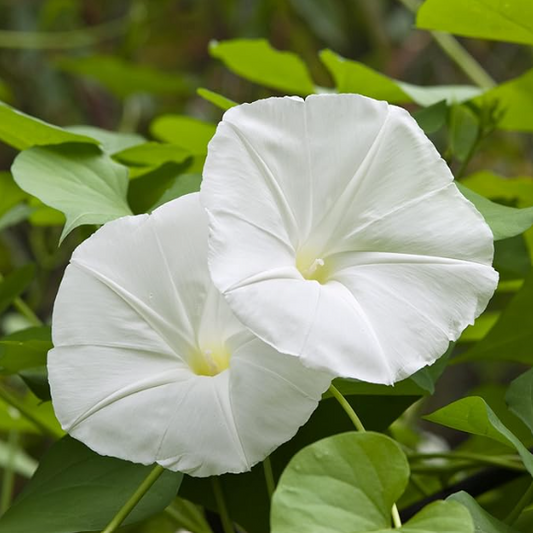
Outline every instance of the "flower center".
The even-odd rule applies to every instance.
[[[328,269],[324,259],[315,255],[317,254],[311,254],[303,250],[298,252],[296,260],[296,266],[304,278],[308,280],[315,280],[322,284],[326,282],[328,277]]]
[[[210,346],[199,349],[193,353],[189,360],[189,365],[192,371],[197,375],[210,376],[214,376],[226,370],[229,366],[231,355],[224,345],[217,346]]]

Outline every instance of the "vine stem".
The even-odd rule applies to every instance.
[[[505,520],[506,524],[513,525],[527,505],[528,505],[533,498],[533,484],[532,482],[527,490],[522,496],[516,505],[512,510]]]
[[[332,384],[329,386],[329,391],[335,398],[344,410],[358,431],[362,432],[366,432],[366,430],[360,419],[354,410],[346,399],[338,389]],[[393,504],[391,513],[393,522],[395,528],[400,528],[402,525],[399,513],[396,504]]]
[[[436,31],[428,31],[440,47],[456,64],[464,73],[465,75],[479,87],[483,89],[489,89],[495,87],[496,83],[492,78],[468,51],[450,34]],[[416,14],[420,4],[419,0],[398,0],[410,11]]]
[[[454,452],[450,453],[429,453],[425,454],[421,453],[409,453],[408,458],[413,461],[420,461],[434,459],[446,459],[451,461],[458,460],[478,463],[491,466],[496,466],[513,470],[521,471],[524,469],[522,464],[518,458],[515,460],[514,456],[493,456],[482,456],[474,453],[462,452]]]
[[[115,532],[126,518],[163,473],[165,470],[161,465],[155,465],[151,471],[124,505],[117,513],[107,526],[101,533],[111,533]]]
[[[275,481],[272,468],[271,462],[269,456],[263,460],[263,467],[266,485],[268,494],[270,499],[272,499],[273,494],[275,490]]]
[[[225,501],[221,485],[220,480],[217,476],[211,477],[213,490],[218,510],[221,520],[224,533],[234,533],[234,530]]]

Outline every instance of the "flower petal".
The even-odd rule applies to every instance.
[[[484,309],[497,284],[497,275],[492,268],[493,244],[490,230],[476,209],[458,193],[451,172],[427,137],[405,110],[356,95],[315,95],[305,99],[271,99],[232,108],[225,116],[210,144],[200,197],[209,214],[210,236],[209,261],[211,276],[238,318],[264,341],[284,353],[300,357],[306,365],[343,376],[381,383],[391,383],[434,361]],[[393,267],[380,264],[389,260]]]
[[[308,370],[296,359],[280,355],[257,339],[239,323],[209,278],[207,266],[207,221],[197,194],[182,197],[159,208],[153,214],[122,218],[105,225],[77,249],[66,272],[55,303],[53,321],[54,348],[48,358],[49,377],[56,415],[66,431],[99,453],[146,464],[157,462],[167,468],[199,476],[245,471],[293,435],[312,413],[330,380],[328,375]],[[201,357],[211,345],[227,346],[232,353],[228,368],[213,376],[197,375],[189,365],[192,356]],[[290,405],[278,412],[281,399]]]

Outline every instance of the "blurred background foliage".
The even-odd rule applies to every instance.
[[[190,190],[197,190],[206,144],[223,112],[221,107],[278,94],[338,90],[361,92],[402,104],[415,115],[455,172],[472,190],[507,205],[523,208],[533,206],[533,83],[530,75],[518,89],[506,89],[507,126],[493,128],[493,115],[503,111],[475,105],[442,104],[443,97],[419,90],[412,86],[472,85],[476,74],[460,67],[445,53],[431,32],[415,29],[414,0],[0,0],[0,99],[27,114],[59,126],[85,125],[132,135],[117,149],[116,159],[130,167],[129,205],[135,214]],[[24,302],[0,291],[1,333],[0,356],[17,349],[17,341],[24,340],[24,356],[39,362],[50,346],[49,335],[42,331],[16,337],[17,331],[50,323],[53,302],[63,271],[74,248],[95,229],[91,226],[77,227],[58,248],[65,216],[18,189],[9,173],[17,148],[25,148],[23,139],[10,143],[4,131],[0,148],[0,271],[16,294],[24,292]],[[521,341],[524,353],[501,360],[481,343],[465,355],[468,348],[487,334],[531,270],[532,231],[498,242],[495,263],[504,280],[487,313],[464,334],[453,355],[465,364],[448,366],[434,396],[406,413],[391,429],[398,440],[418,439],[408,424],[418,415],[470,393],[482,396],[504,418],[504,386],[533,360],[528,339]],[[16,463],[17,482],[0,501],[0,513],[25,484],[50,441],[39,436],[38,428],[53,437],[60,433],[49,402],[40,404],[38,398],[46,398],[46,376],[30,366],[22,376],[5,378],[22,411],[38,418],[36,426],[12,409],[13,401],[0,400],[0,464],[14,464],[8,450],[18,449]],[[486,71],[485,87],[521,77],[531,69],[533,48],[514,43],[459,37],[458,41]],[[359,391],[356,403],[371,428],[382,430],[420,394],[418,390],[393,397],[399,412],[392,412],[384,397]],[[528,320],[533,320],[533,289],[527,286],[507,322],[528,331]],[[170,511],[178,523],[196,523],[195,530],[206,531],[201,512],[176,499]],[[134,531],[171,532],[167,519],[160,516]],[[122,150],[143,140],[133,134],[167,143]],[[184,484],[187,496],[198,502],[202,487]],[[344,73],[345,63],[337,56],[356,61],[357,76]],[[418,379],[425,394],[433,392],[433,375]],[[266,39],[245,43],[244,52],[223,41],[237,39]],[[276,49],[291,52],[296,55],[273,59],[268,43]],[[249,490],[247,478],[234,491],[236,500]],[[516,420],[507,420],[517,434],[527,434]],[[464,444],[466,450],[476,450],[480,437]],[[442,432],[450,442],[457,443],[457,433]],[[332,416],[325,408],[316,417],[330,420]],[[495,514],[501,500],[493,496]],[[384,415],[384,419],[372,426],[372,419]],[[407,494],[406,505],[417,499]],[[91,136],[88,128],[75,131]],[[521,484],[511,487],[519,494]]]

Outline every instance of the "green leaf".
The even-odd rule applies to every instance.
[[[524,422],[533,433],[533,369],[530,369],[521,375],[512,382],[509,387],[506,394],[506,401],[510,410]]]
[[[30,456],[20,447],[15,448],[15,452],[13,455],[10,445],[6,442],[0,440],[0,468],[5,469],[8,465],[12,467],[15,472],[29,479],[34,473],[38,465],[37,461]]]
[[[480,211],[493,233],[495,241],[505,239],[519,235],[533,226],[533,207],[521,209],[500,205],[478,194],[459,183],[456,183],[461,193]]]
[[[211,56],[221,60],[227,68],[239,76],[258,84],[287,93],[305,96],[315,92],[315,87],[307,68],[301,59],[296,55],[290,52],[275,50],[266,39],[237,39],[228,41],[211,41],[209,48]]]
[[[499,419],[492,410],[482,398],[473,396],[456,401],[423,418],[435,423],[472,434],[489,438],[515,449],[520,456],[527,470],[533,475],[533,456],[521,442]]]
[[[513,361],[526,364],[533,365],[533,353],[531,348],[533,344],[533,330],[530,326],[533,322],[533,270],[526,279],[522,287],[503,311],[498,320],[485,337],[464,354],[456,358],[454,362],[463,362],[475,360],[492,360]]]
[[[229,474],[219,477],[231,517],[249,533],[270,533],[268,521],[270,502],[265,485],[263,468],[260,463],[249,472],[237,476]],[[332,435],[353,430],[353,425],[336,400],[332,398],[322,400],[310,419],[291,440],[278,448],[270,457],[275,478],[277,479],[295,454],[304,447],[321,439]],[[358,414],[367,429],[375,431],[383,431],[420,397],[420,395],[384,396],[386,395],[348,395],[347,399]],[[216,512],[217,507],[209,480],[185,476],[179,495]]]
[[[162,141],[178,146],[194,155],[203,155],[207,154],[207,145],[215,133],[216,125],[190,117],[177,115],[164,115],[155,119],[150,126],[150,130],[153,136]]]
[[[152,206],[150,210],[153,210],[167,202],[189,193],[198,192],[200,189],[201,180],[202,178],[200,174],[181,174],[176,178],[174,182],[163,194],[156,203]]]
[[[132,180],[128,192],[128,200],[134,213],[137,214],[150,211],[166,191],[174,184],[176,180],[188,166],[188,162],[179,165],[174,163],[167,163]]]
[[[145,139],[141,135],[133,133],[115,132],[87,125],[66,126],[65,130],[93,138],[99,142],[103,151],[111,155],[131,147],[144,143]]]
[[[521,207],[533,206],[533,179],[530,177],[518,177],[508,178],[486,171],[481,171],[467,177],[462,180],[462,184],[481,195],[493,199],[501,199],[510,202],[516,201],[517,205]]]
[[[449,128],[449,132],[450,152],[460,161],[464,161],[468,158],[478,139],[479,131],[479,121],[477,116],[470,108],[465,105],[453,105],[450,111]]]
[[[26,194],[17,186],[9,172],[0,172],[0,218],[27,197]]]
[[[177,163],[179,164],[185,162],[187,158],[191,155],[189,151],[172,144],[163,144],[156,142],[147,142],[121,151],[115,154],[115,159],[128,165],[141,166],[157,167],[169,162]]]
[[[14,271],[3,279],[0,278],[0,314],[10,306],[14,299],[24,292],[34,279],[35,273],[35,266],[31,264],[28,264]]]
[[[208,101],[217,107],[225,111],[237,105],[238,103],[225,97],[224,96],[210,90],[203,88],[197,88],[197,94],[204,99]]]
[[[125,98],[133,94],[142,93],[165,94],[183,94],[188,92],[189,85],[180,74],[160,71],[148,66],[132,63],[115,56],[94,55],[83,57],[65,58],[56,63],[61,70],[95,80],[119,98]]]
[[[516,78],[501,84],[478,97],[472,101],[481,106],[490,106],[494,101],[498,101],[498,109],[504,114],[496,126],[504,130],[533,132],[533,99],[531,95],[533,94],[533,68],[522,75]]]
[[[16,182],[22,189],[38,198],[47,205],[63,212],[66,217],[66,223],[61,236],[61,241],[73,229],[84,224],[102,224],[119,217],[132,214],[126,201],[126,197],[129,180],[127,169],[96,149],[86,145],[67,145],[56,147],[35,147],[25,151],[18,155],[12,167],[12,172]]]
[[[51,393],[48,377],[47,366],[41,366],[39,367],[33,367],[20,371],[19,375],[34,395],[41,400],[45,402],[47,401],[51,401]]]
[[[529,0],[514,0],[510,1],[492,0],[426,0],[418,12],[416,23],[419,28],[442,31],[468,37],[475,37],[485,39],[506,41],[533,45],[533,3]]]
[[[0,519],[0,530],[12,533],[74,533],[82,531],[101,531],[125,503],[148,474],[152,467],[140,465],[109,457],[101,457],[79,442],[67,436],[58,442],[45,454],[35,474],[13,505]],[[172,501],[181,483],[182,474],[165,471],[126,519],[124,524],[134,523],[161,511]]]
[[[73,133],[25,114],[1,102],[0,103],[0,141],[5,143],[19,150],[23,150],[32,146],[51,145],[66,143],[84,143],[97,144],[97,141],[89,137]]]
[[[413,114],[413,117],[424,131],[428,135],[437,131],[445,125],[448,112],[448,107],[445,100],[443,100],[428,107],[419,110]]]
[[[44,326],[42,327],[34,327],[25,329],[4,337],[0,341],[0,374],[6,375],[15,374],[22,370],[46,365],[46,359],[48,351],[52,349],[51,332],[50,327]]]
[[[439,532],[472,533],[473,529],[468,512],[460,504],[448,502],[436,502],[424,509],[400,529],[391,529],[391,508],[407,487],[410,472],[407,460],[398,443],[381,434],[351,432],[327,438],[304,448],[291,461],[282,475],[273,497],[271,519],[272,533],[295,533],[308,530],[314,533],[403,532]]]
[[[475,499],[471,497],[468,493],[462,491],[452,495],[447,498],[447,501],[453,501],[461,504],[468,509],[469,512],[474,523],[474,533],[519,533],[515,529],[497,519],[491,515],[480,506]]]
[[[17,224],[25,220],[32,215],[33,209],[29,206],[23,203],[20,203],[12,208],[4,214],[0,216],[0,231]]]
[[[481,89],[471,86],[447,86],[425,87],[405,83],[388,77],[359,62],[346,59],[330,50],[322,50],[320,54],[320,58],[332,75],[338,92],[343,93],[356,93],[373,98],[387,101],[391,103],[402,103],[415,102],[427,108],[444,100],[447,104],[464,102],[482,93]]]

